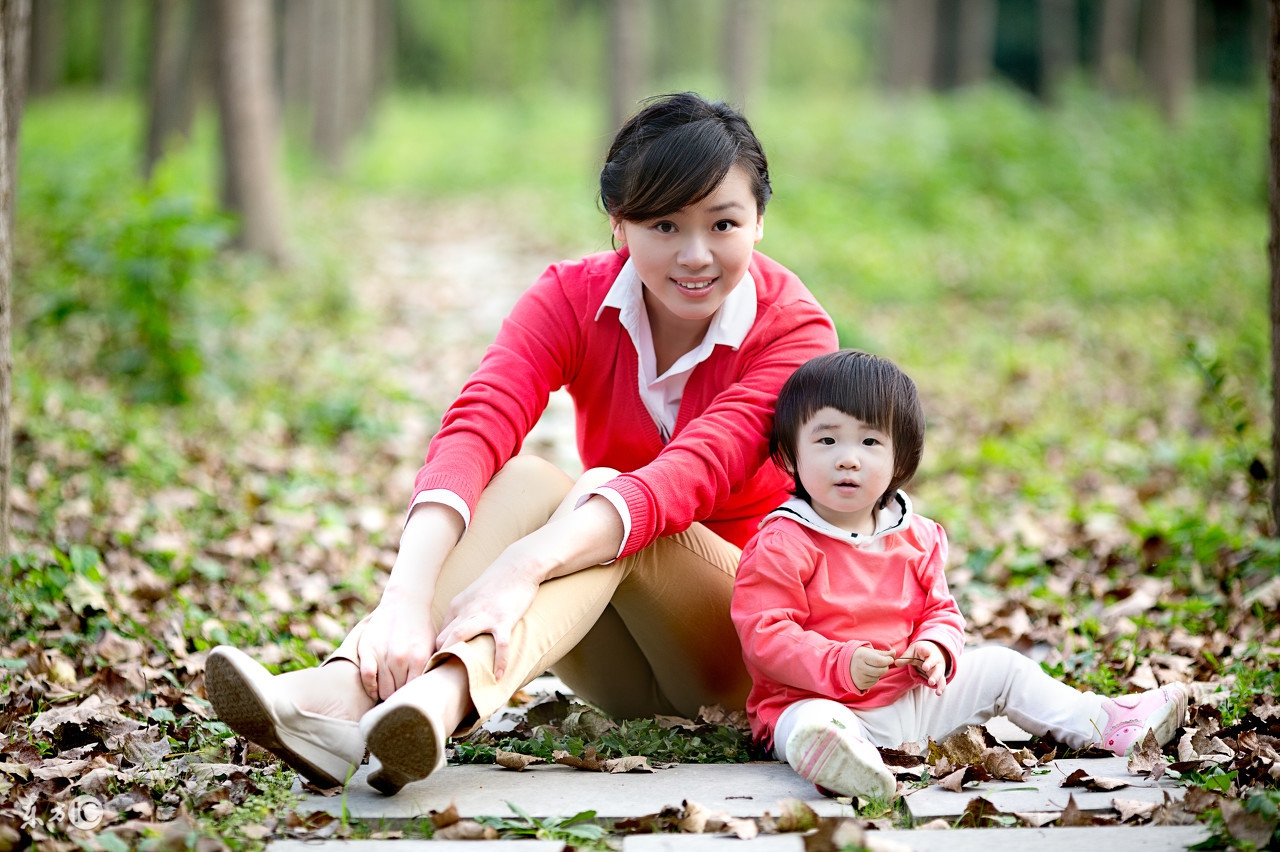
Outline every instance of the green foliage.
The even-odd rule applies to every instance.
[[[1227,726],[1237,724],[1261,696],[1280,696],[1280,653],[1273,650],[1254,648],[1230,664],[1221,668],[1221,674],[1230,686],[1229,697],[1217,706],[1222,715],[1222,725]]]
[[[22,248],[39,258],[39,264],[19,264],[17,291],[32,300],[27,319],[82,354],[87,366],[120,381],[130,397],[145,402],[181,403],[191,396],[192,380],[203,368],[197,328],[197,287],[201,278],[212,275],[215,252],[229,238],[229,225],[202,196],[177,183],[174,175],[162,168],[150,183],[143,182],[133,161],[115,156],[93,156],[87,142],[78,150],[64,143],[45,149],[30,141],[24,146],[20,209],[24,217]],[[45,132],[36,113],[34,135],[38,138]]]
[[[497,749],[540,757],[551,762],[555,751],[566,751],[579,758],[588,747],[593,747],[598,755],[605,759],[632,756],[644,756],[655,762],[694,763],[744,763],[760,757],[754,753],[749,735],[728,726],[717,725],[708,734],[691,734],[678,728],[665,728],[652,719],[619,720],[618,725],[595,740],[563,735],[545,728],[533,737],[510,736],[498,738],[492,743],[459,742],[455,744],[455,760],[459,763],[494,763]]]
[[[583,848],[603,851],[609,848],[606,843],[607,833],[603,827],[593,821],[596,816],[596,811],[583,811],[569,817],[551,817],[537,818],[532,816],[511,801],[506,803],[516,817],[481,816],[476,820],[482,824],[493,827],[505,838],[529,838],[559,841],[573,848]]]
[[[1243,812],[1253,818],[1262,826],[1269,824],[1272,830],[1269,840],[1258,843],[1239,837],[1224,818],[1221,808],[1213,808],[1201,815],[1200,819],[1210,832],[1208,838],[1189,848],[1196,850],[1231,850],[1235,852],[1253,852],[1257,850],[1277,848],[1280,844],[1280,789],[1252,790],[1243,797]]]

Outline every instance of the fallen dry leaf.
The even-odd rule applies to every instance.
[[[541,757],[497,749],[495,756],[495,761],[499,766],[520,771],[531,765],[547,763],[545,759]]]
[[[1059,783],[1061,787],[1081,787],[1094,792],[1108,792],[1129,786],[1128,782],[1119,779],[1103,778],[1097,778],[1090,775],[1083,769],[1077,769]]]

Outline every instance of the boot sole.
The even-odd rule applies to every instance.
[[[432,722],[428,716],[410,705],[391,708],[381,716],[369,731],[366,739],[369,750],[381,763],[381,768],[370,774],[368,780],[369,785],[387,795],[394,795],[407,784],[426,778],[436,769],[441,754]]]

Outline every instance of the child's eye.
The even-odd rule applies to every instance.
[[[817,443],[830,446],[835,444],[835,439],[829,436],[818,438]]]
[[[872,437],[864,438],[863,443],[866,446],[875,446],[881,443],[877,438]]]

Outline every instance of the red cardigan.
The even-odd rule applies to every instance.
[[[767,442],[776,395],[785,379],[804,361],[837,348],[836,333],[829,317],[794,274],[762,254],[754,253],[749,269],[758,289],[756,320],[739,349],[717,345],[710,357],[695,368],[684,391],[674,433],[665,446],[638,393],[638,353],[613,308],[595,316],[628,256],[625,249],[552,265],[518,301],[477,368],[446,413],[416,478],[414,496],[429,489],[447,489],[459,495],[473,511],[480,494],[497,470],[519,451],[523,440],[539,418],[552,391],[566,386],[575,404],[578,451],[584,468],[609,466],[625,473],[605,484],[619,493],[631,512],[631,533],[620,554],[626,556],[699,520],[739,548],[748,541],[762,517],[786,498],[790,479],[768,460]]]

